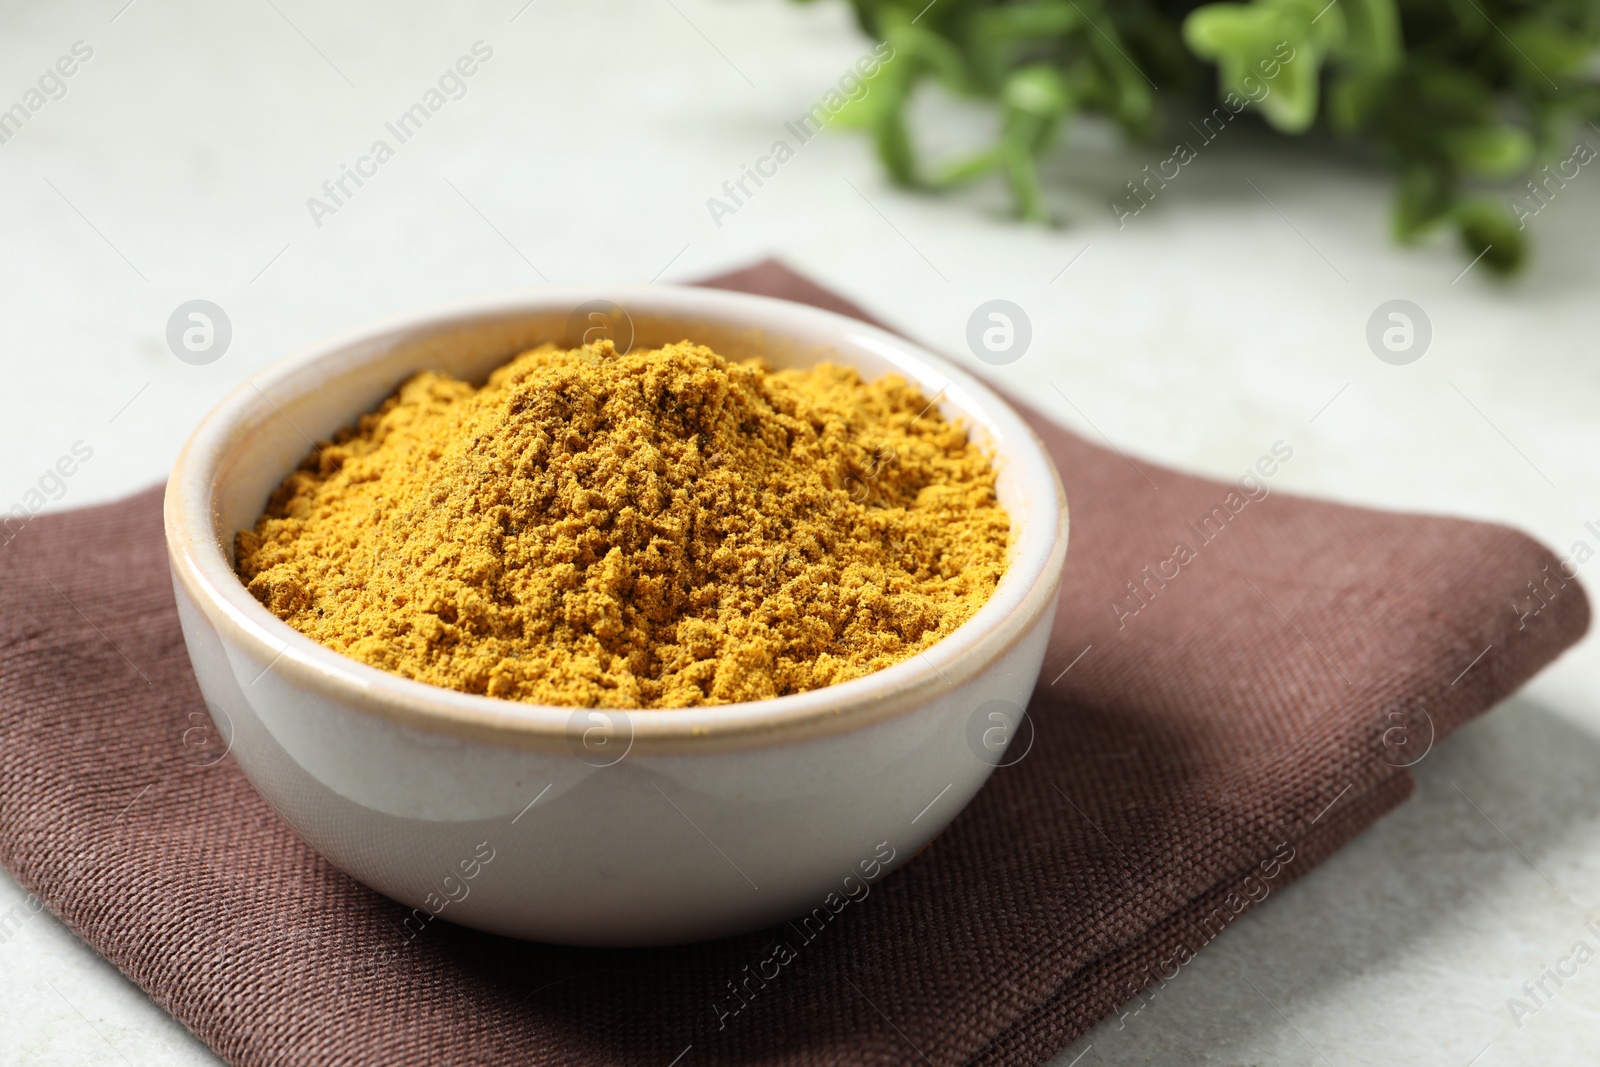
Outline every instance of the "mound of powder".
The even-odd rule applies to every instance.
[[[687,342],[619,355],[606,340],[572,352],[546,346],[523,353],[494,372],[482,387],[427,371],[408,380],[379,409],[317,448],[278,488],[255,528],[236,536],[237,570],[254,596],[297,630],[356,660],[434,685],[514,700],[570,706],[660,708],[745,701],[807,691],[858,677],[917,654],[956,629],[990,596],[1005,568],[1010,521],[994,495],[995,474],[987,457],[919,391],[895,376],[868,383],[839,365],[770,372]]]

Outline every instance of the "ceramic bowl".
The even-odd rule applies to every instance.
[[[850,318],[783,301],[705,289],[654,286],[603,293],[552,288],[466,302],[382,323],[306,349],[248,380],[208,415],[184,447],[166,489],[164,519],[179,614],[192,662],[218,733],[214,755],[230,754],[268,801],[315,849],[349,875],[413,909],[407,937],[440,919],[512,937],[589,946],[645,946],[713,938],[841,908],[942,831],[1004,759],[1042,664],[1065,556],[1068,522],[1061,482],[1039,440],[1008,405],[970,375],[899,337]],[[272,491],[313,445],[379,404],[410,373],[432,368],[477,381],[518,351],[548,340],[574,345],[598,331],[639,348],[692,338],[731,358],[760,357],[777,368],[830,360],[854,366],[868,379],[895,372],[913,381],[996,458],[999,498],[1014,524],[1008,568],[991,599],[966,623],[925,653],[868,676],[805,694],[717,707],[620,712],[525,704],[451,691],[392,675],[326,649],[274,617],[247,592],[231,566],[235,531],[253,526]]]

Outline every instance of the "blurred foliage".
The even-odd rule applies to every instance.
[[[1467,254],[1504,273],[1517,269],[1525,256],[1525,216],[1511,207],[1512,195],[1538,204],[1526,182],[1569,152],[1577,125],[1600,119],[1600,92],[1594,60],[1600,40],[1600,0],[1256,0],[1205,4],[1128,0],[850,0],[862,30],[894,47],[894,55],[869,78],[867,95],[851,101],[834,120],[869,130],[891,178],[906,186],[937,189],[999,171],[1009,183],[1020,216],[1046,220],[1037,165],[1075,115],[1108,115],[1131,138],[1153,142],[1166,118],[1210,111],[1232,92],[1276,132],[1292,136],[1318,130],[1381,159],[1398,176],[1392,228],[1407,243],[1442,225],[1455,229]],[[908,99],[925,79],[958,94],[992,102],[1000,111],[1000,132],[991,147],[933,169],[920,158],[907,118]]]

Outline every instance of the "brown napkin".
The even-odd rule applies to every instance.
[[[0,551],[0,861],[67,924],[233,1064],[723,1064],[1038,1063],[1125,1002],[1134,1010],[1244,910],[1307,871],[1411,792],[1411,765],[1433,742],[1514,690],[1586,630],[1588,602],[1544,548],[1508,528],[1449,519],[1390,514],[1289,497],[1273,489],[1273,475],[1301,443],[1262,441],[1260,468],[1246,488],[1189,477],[1106,450],[1035,418],[1060,467],[1072,507],[1072,547],[1050,654],[1030,714],[1035,736],[1025,757],[1001,769],[946,833],[808,942],[790,927],[674,950],[596,951],[523,944],[437,923],[405,940],[402,907],[352,882],[309,850],[250,787],[231,760],[196,767],[191,730],[206,721],[174,615],[156,489],[117,504],[29,521]],[[860,315],[854,307],[771,262],[708,283],[797,299]],[[731,991],[782,940],[798,957],[744,1003]]]

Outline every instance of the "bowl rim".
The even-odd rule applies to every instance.
[[[549,287],[459,300],[387,318],[303,347],[244,380],[207,413],[180,450],[166,488],[163,515],[173,580],[223,637],[284,680],[396,724],[476,742],[545,749],[572,748],[576,732],[592,727],[598,715],[612,728],[626,728],[629,753],[670,754],[764,747],[854,730],[903,714],[978,676],[1032,630],[1040,615],[1055,606],[1068,539],[1068,508],[1058,472],[1039,438],[1008,403],[976,378],[904,337],[853,318],[804,304],[745,293],[691,286],[652,285],[623,287]],[[275,387],[298,383],[293,395],[303,395],[319,364],[338,368],[332,355],[363,345],[378,359],[390,349],[373,341],[423,336],[509,316],[566,310],[597,297],[660,315],[707,316],[781,336],[829,335],[837,348],[866,347],[922,386],[932,372],[945,381],[942,409],[987,424],[995,439],[996,462],[1016,469],[1023,505],[1010,516],[1022,529],[1012,542],[1010,564],[988,600],[956,630],[914,657],[839,685],[757,701],[676,709],[594,709],[518,702],[452,690],[389,673],[327,648],[274,616],[250,594],[228,560],[213,504],[220,471],[242,428],[263,421]]]

